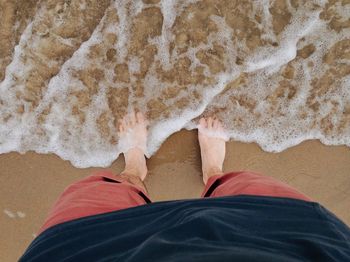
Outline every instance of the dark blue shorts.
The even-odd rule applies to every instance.
[[[350,261],[350,229],[332,214],[317,203],[288,198],[253,196],[243,195],[236,196],[153,203],[136,207],[78,219],[56,225],[46,230],[37,237],[28,248],[19,261],[160,261],[276,261]]]

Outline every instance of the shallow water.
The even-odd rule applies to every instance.
[[[134,109],[146,112],[151,124],[147,156],[152,155],[169,135],[183,128],[195,129],[200,116],[217,115],[224,123],[231,139],[257,143],[266,151],[278,152],[308,139],[319,139],[327,145],[350,145],[350,0],[326,1],[277,0],[273,1],[198,0],[137,0],[108,1],[104,0],[29,0],[10,1],[0,0],[0,153],[14,151],[25,152],[31,150],[42,153],[53,152],[78,167],[106,166],[116,159],[121,151],[116,132],[116,122],[127,112]]]

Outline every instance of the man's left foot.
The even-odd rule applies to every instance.
[[[126,174],[130,175],[137,176],[143,181],[146,177],[147,173],[147,169],[145,156],[147,140],[147,121],[144,116],[141,112],[135,114],[134,112],[127,115],[120,121],[119,128],[119,141],[125,151],[124,150],[125,164],[125,168],[122,174]]]
[[[198,130],[198,136],[201,152],[202,165],[203,179],[205,185],[211,176],[218,175],[223,175],[222,171],[223,167],[223,163],[225,158],[225,146],[227,138],[223,127],[221,121],[218,120],[211,117],[207,118],[201,118],[199,123]]]

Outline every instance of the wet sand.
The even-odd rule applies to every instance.
[[[0,195],[2,215],[0,217],[2,232],[0,239],[0,247],[1,261],[16,261],[33,239],[33,234],[38,230],[49,209],[63,189],[71,183],[86,176],[99,168],[80,169],[74,168],[68,161],[64,161],[55,155],[41,155],[34,153],[29,153],[22,155],[15,153],[0,155],[0,179],[2,186]],[[229,142],[227,149],[227,155],[224,166],[225,171],[240,170],[248,170],[260,172],[279,179],[293,186],[322,204],[334,213],[350,226],[350,197],[348,193],[350,189],[350,148],[342,146],[326,146],[317,141],[308,141],[277,154],[263,152],[256,144],[247,144],[236,142]],[[199,196],[203,188],[201,176],[199,148],[196,138],[196,131],[181,131],[171,136],[148,162],[149,168],[149,175],[146,181],[146,186],[153,201],[160,201],[174,199],[194,198]],[[123,158],[119,157],[108,169],[116,173],[120,172],[124,165]],[[15,217],[11,218],[3,210],[10,211]]]
[[[119,1],[97,0],[26,0],[10,1],[0,0],[0,149],[1,153],[16,151],[52,152],[69,160],[77,167],[109,165],[117,154],[116,122],[132,108],[146,113],[152,127],[150,145],[159,145],[158,139],[166,137],[186,124],[193,129],[199,116],[216,115],[230,132],[231,138],[242,141],[257,141],[267,151],[281,151],[303,140],[316,138],[329,144],[349,144],[350,125],[349,76],[350,25],[346,11],[350,1],[333,0],[323,4],[319,1],[281,0],[276,1],[214,0],[192,1],[129,0]],[[151,153],[156,150],[156,146],[149,147]]]

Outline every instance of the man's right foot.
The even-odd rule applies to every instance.
[[[146,178],[147,172],[147,168],[146,164],[145,153],[147,141],[147,126],[148,122],[140,111],[136,114],[133,112],[124,117],[120,122],[118,135],[119,133],[120,144],[123,145],[125,161],[125,169],[122,173],[133,175],[139,177],[142,181]]]
[[[217,119],[210,118],[201,118],[199,122],[198,131],[198,137],[201,150],[202,167],[203,177],[204,184],[206,184],[209,178],[214,175],[222,174],[223,164],[225,157],[225,144],[227,140],[227,136],[221,122]]]

